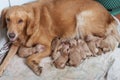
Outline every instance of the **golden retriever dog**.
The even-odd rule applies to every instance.
[[[45,46],[45,50],[41,52],[34,54],[31,55],[27,57],[26,64],[32,69],[35,74],[40,75],[42,70],[42,69],[39,65],[40,61],[45,57],[50,56],[51,52],[51,42],[55,37],[59,37],[68,39],[71,38],[80,37],[81,39],[85,39],[86,36],[92,34],[90,35],[95,35],[100,37],[104,37],[112,33],[115,34],[116,34],[115,30],[116,30],[117,23],[112,16],[108,13],[106,9],[97,2],[93,0],[42,0],[38,2],[34,2],[22,5],[23,6],[14,6],[3,10],[2,13],[2,21],[3,27],[7,27],[8,30],[7,33],[9,40],[15,45],[25,46],[26,48],[31,47],[32,47],[38,44],[43,45]],[[117,38],[118,39],[119,39],[118,35]]]

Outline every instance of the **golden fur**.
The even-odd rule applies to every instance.
[[[55,37],[68,38],[80,37],[84,40],[86,36],[91,34],[94,35],[98,36],[103,37],[107,36],[109,34],[110,28],[112,28],[117,25],[115,21],[111,15],[107,12],[105,8],[95,1],[93,0],[42,0],[39,2],[34,2],[30,3],[20,6],[14,6],[10,8],[2,10],[2,21],[3,27],[7,26],[8,30],[7,34],[14,33],[16,38],[12,39],[11,38],[9,39],[13,41],[13,44],[27,47],[31,47],[37,44],[40,44],[45,46],[45,50],[39,53],[30,55],[27,59],[26,62],[29,67],[38,75],[40,75],[41,71],[41,67],[38,65],[42,58],[49,56],[51,52],[51,42]]]
[[[60,68],[61,69],[65,68],[66,65],[77,67],[81,62],[82,61],[87,58],[91,56],[94,56],[94,54],[92,54],[92,53],[84,40],[78,39],[71,39],[67,40],[58,38],[54,38],[56,39],[53,39],[51,47],[52,47],[52,52],[51,56],[53,60],[53,62],[56,67],[56,68]]]

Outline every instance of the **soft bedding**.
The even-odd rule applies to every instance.
[[[67,67],[64,69],[56,69],[52,64],[50,58],[45,58],[42,63],[41,65],[44,66],[42,74],[39,77],[34,74],[24,63],[24,59],[20,58],[16,55],[12,60],[5,71],[3,75],[0,79],[1,80],[120,80],[120,61],[120,49],[118,48],[117,48],[112,52],[110,52],[97,57],[92,57],[88,59],[87,59],[81,64],[77,67]]]

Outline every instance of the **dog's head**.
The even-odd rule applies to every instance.
[[[1,14],[2,18],[2,25],[3,27],[7,27],[7,31],[8,29],[7,34],[7,35],[10,41],[16,41],[19,37],[21,34],[25,33],[25,31],[28,27],[32,26],[33,22],[32,23],[33,19],[32,21],[33,17],[33,15],[23,7],[21,6],[13,6],[13,7],[5,9],[2,11],[2,16]]]

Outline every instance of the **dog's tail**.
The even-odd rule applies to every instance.
[[[107,30],[107,35],[113,35],[118,42],[120,43],[120,22],[117,18],[113,16],[113,17],[115,21],[110,24],[108,29]]]

